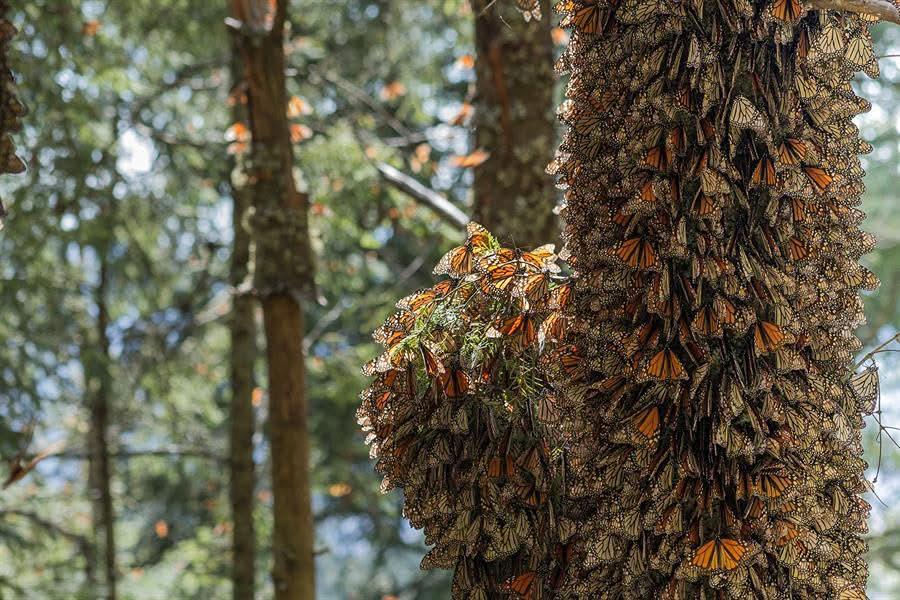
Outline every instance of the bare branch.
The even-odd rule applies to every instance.
[[[810,0],[810,3],[814,8],[826,10],[838,10],[857,13],[867,14],[877,16],[883,20],[891,22],[896,24],[900,24],[900,11],[897,6],[888,0]]]
[[[465,213],[437,192],[425,186],[418,181],[386,163],[375,163],[374,166],[385,181],[406,194],[416,201],[427,206],[434,211],[446,222],[460,229],[464,229],[470,219]]]

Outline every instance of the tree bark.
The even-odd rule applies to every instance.
[[[489,153],[489,158],[474,169],[474,214],[476,219],[504,242],[531,246],[555,240],[559,233],[553,209],[555,193],[552,179],[545,170],[553,155],[555,132],[553,89],[553,51],[549,0],[541,0],[543,19],[526,22],[508,0],[474,0],[476,60],[476,110],[475,115],[476,147]]]
[[[232,540],[232,593],[234,600],[250,600],[254,599],[256,542],[253,518],[255,478],[253,454],[253,437],[255,430],[255,418],[252,398],[254,386],[253,370],[257,354],[254,314],[255,300],[248,294],[236,291],[233,297],[230,324],[230,360],[231,394],[229,444],[230,487],[229,492],[233,523]],[[246,192],[232,181],[231,187],[233,203],[233,245],[230,272],[230,284],[237,291],[248,276],[250,256],[250,234],[242,224],[248,203]],[[237,40],[233,48],[232,70],[234,86],[240,85],[242,71]],[[244,106],[239,102],[234,103],[233,122],[241,122],[246,118]],[[236,167],[235,160],[230,160],[230,172]]]
[[[267,12],[270,3],[257,0],[232,0],[233,18],[243,24],[241,42],[251,137],[251,191],[253,212],[250,217],[254,248],[254,287],[261,299],[266,337],[269,390],[269,428],[272,456],[274,509],[273,580],[276,600],[314,600],[314,533],[311,500],[305,371],[302,344],[304,325],[299,300],[312,286],[312,261],[308,238],[307,213],[308,197],[297,190],[292,174],[293,156],[286,110],[283,39],[287,0],[278,0],[274,5],[274,14]]]
[[[89,484],[94,513],[93,520],[97,538],[96,543],[102,550],[96,554],[102,557],[106,600],[117,599],[117,577],[115,531],[115,515],[111,488],[112,470],[108,440],[110,387],[109,358],[109,340],[107,331],[109,320],[106,298],[108,283],[108,270],[103,250],[97,250],[101,255],[99,282],[95,292],[95,299],[97,310],[95,349],[84,348],[83,364],[86,375],[88,396],[90,400],[90,424],[88,444],[90,449]]]

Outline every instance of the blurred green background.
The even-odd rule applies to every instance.
[[[228,596],[230,527],[225,462],[227,456],[229,259],[231,237],[229,172],[236,133],[230,120],[227,3],[186,0],[33,0],[12,11],[19,30],[12,60],[30,116],[17,140],[30,171],[0,182],[11,215],[0,237],[0,457],[7,461],[28,444],[36,450],[64,439],[67,449],[43,461],[25,480],[0,493],[0,598],[90,598],[100,569],[91,555],[91,503],[86,484],[87,400],[99,362],[110,378],[121,598],[222,598]],[[378,600],[448,597],[448,574],[418,572],[424,541],[402,519],[399,494],[382,495],[353,415],[365,380],[358,367],[377,352],[369,334],[391,311],[396,299],[431,282],[430,268],[460,234],[380,180],[371,161],[384,161],[414,176],[467,210],[471,171],[454,167],[453,158],[473,150],[465,116],[473,87],[473,14],[463,0],[294,0],[291,15],[288,93],[299,100],[294,132],[298,170],[311,197],[311,224],[322,304],[308,307],[307,349],[311,411],[319,598]],[[882,289],[865,297],[869,324],[859,332],[868,350],[898,333],[900,319],[900,60],[900,27],[876,27],[876,54],[884,56],[880,81],[860,80],[857,87],[874,105],[857,123],[876,150],[864,159],[868,188],[864,207],[880,247],[864,261],[882,278]],[[871,526],[871,597],[900,599],[900,452],[884,437]],[[271,499],[266,431],[260,424],[256,436],[260,598],[269,597]],[[882,373],[884,422],[900,425],[900,354],[884,352],[877,357]],[[109,359],[94,352],[101,264],[109,313]],[[868,427],[867,446],[873,477],[879,454],[877,427]],[[265,423],[264,370],[260,363],[257,423]]]

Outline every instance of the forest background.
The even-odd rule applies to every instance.
[[[236,282],[231,267],[234,224],[232,206],[249,132],[237,113],[228,3],[185,0],[33,0],[11,10],[20,34],[13,43],[11,63],[30,112],[16,140],[28,174],[0,180],[0,192],[10,213],[0,238],[0,457],[8,465],[20,454],[54,450],[24,478],[0,493],[0,598],[93,598],[105,567],[97,532],[97,490],[108,489],[114,510],[115,574],[119,598],[217,598],[230,596],[232,529],[228,474],[231,397],[229,325]],[[491,27],[475,24],[484,2],[391,0],[293,0],[288,15],[286,67],[289,117],[298,186],[309,194],[309,230],[316,263],[317,302],[306,303],[306,353],[318,597],[375,600],[446,597],[448,574],[418,571],[424,540],[402,519],[399,494],[382,495],[354,415],[365,380],[358,367],[378,351],[369,334],[392,310],[395,299],[431,283],[430,267],[463,236],[453,210],[440,210],[430,189],[467,215],[477,215],[526,244],[544,237],[557,194],[547,178],[536,184],[543,203],[503,207],[502,146],[482,119],[504,120],[488,106],[485,39],[522,31],[520,14],[494,13]],[[882,79],[856,82],[874,108],[857,123],[876,151],[862,160],[868,174],[864,225],[879,238],[878,250],[863,260],[884,283],[865,299],[869,324],[859,333],[868,351],[896,335],[900,324],[900,110],[900,28],[876,27],[876,54],[881,56]],[[873,478],[880,462],[871,528],[871,597],[900,598],[900,452],[868,428],[867,447]],[[265,368],[261,352],[252,363],[254,506],[258,597],[271,597],[272,497]],[[546,38],[546,59],[526,88],[509,87],[507,103],[549,92],[551,57],[566,41],[544,1],[544,22],[528,26]],[[900,354],[881,353],[882,404],[886,424],[900,424]],[[104,402],[111,467],[105,474],[91,468],[99,398]],[[515,147],[541,173],[557,142],[536,133]],[[553,132],[552,108],[546,107],[545,121]]]

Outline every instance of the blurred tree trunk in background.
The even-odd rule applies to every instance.
[[[229,493],[233,520],[232,543],[232,587],[234,600],[253,600],[255,587],[255,565],[256,545],[253,519],[255,478],[253,452],[253,437],[255,430],[255,418],[253,402],[254,368],[257,352],[254,316],[255,299],[242,288],[248,276],[250,256],[250,235],[242,223],[248,206],[247,191],[231,177],[237,162],[233,159],[228,161],[233,205],[233,241],[229,280],[234,290],[230,323],[230,364],[231,392],[229,449],[230,482]],[[243,71],[240,58],[239,41],[236,36],[232,48],[232,83],[234,87],[231,94],[234,105],[232,113],[234,123],[243,123],[247,117],[240,84]]]
[[[117,596],[116,587],[117,579],[115,529],[115,518],[111,487],[112,471],[108,439],[111,377],[109,371],[109,339],[107,330],[109,319],[107,303],[108,269],[105,248],[96,248],[100,258],[99,280],[95,291],[96,315],[96,330],[93,336],[87,336],[89,342],[82,350],[86,384],[90,407],[90,415],[88,441],[89,455],[89,496],[92,500],[95,541],[100,550],[96,555],[102,557],[107,600],[115,600]]]
[[[305,368],[302,347],[304,320],[298,299],[312,289],[312,262],[307,223],[307,194],[298,191],[292,174],[293,154],[287,117],[283,41],[288,0],[232,0],[233,17],[243,23],[241,41],[251,138],[251,166],[249,174],[252,209],[249,215],[254,255],[254,286],[261,299],[267,348],[269,399],[269,433],[271,442],[274,509],[273,581],[276,600],[314,600],[314,531],[311,504],[307,402],[305,391]]]
[[[526,22],[510,0],[473,0],[475,20],[476,72],[475,128],[477,148],[489,153],[489,158],[474,169],[474,214],[476,219],[504,242],[525,246],[541,244],[556,239],[559,232],[553,211],[555,192],[552,179],[544,170],[552,159],[555,143],[553,49],[549,0],[539,0],[544,18]]]

